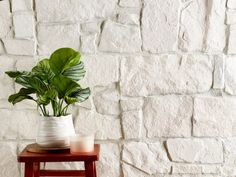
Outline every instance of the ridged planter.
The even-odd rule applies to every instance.
[[[70,145],[70,136],[76,135],[75,134],[75,132],[73,124],[72,115],[66,115],[68,116],[54,117],[45,117],[41,116],[39,120],[37,137],[36,138],[36,142],[40,147],[47,148],[62,148],[69,147]]]

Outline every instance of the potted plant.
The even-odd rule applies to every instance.
[[[80,53],[70,48],[60,48],[52,53],[49,59],[47,58],[41,60],[37,64],[31,71],[7,71],[6,73],[9,77],[13,78],[16,83],[23,86],[18,92],[9,96],[8,101],[14,105],[15,104],[23,100],[28,99],[35,102],[41,115],[39,120],[38,131],[36,139],[36,143],[42,147],[51,148],[63,148],[69,146],[69,137],[75,134],[72,118],[71,114],[68,114],[68,106],[77,102],[82,102],[89,98],[90,92],[90,88],[82,88],[78,82],[78,81],[84,77],[85,73],[83,62],[80,59]]]

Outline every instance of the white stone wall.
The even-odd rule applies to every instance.
[[[82,83],[91,87],[92,95],[88,101],[74,106],[72,110],[76,132],[81,133],[95,132],[97,143],[101,144],[101,156],[97,166],[99,177],[231,177],[236,176],[236,30],[236,0],[230,0],[1,0],[0,5],[0,177],[19,177],[21,168],[17,163],[16,156],[25,145],[34,141],[37,127],[37,112],[34,105],[28,101],[18,104],[14,107],[7,102],[8,95],[18,90],[19,86],[14,84],[3,72],[9,70],[28,70],[40,59],[46,56],[59,47],[71,47],[82,52],[87,71],[86,79]],[[74,163],[47,164],[45,168],[64,168],[68,169],[81,168],[81,164]]]

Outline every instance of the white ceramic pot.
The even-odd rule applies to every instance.
[[[36,143],[40,146],[46,148],[62,148],[70,146],[70,137],[75,135],[75,132],[73,124],[72,115],[66,115],[68,116],[54,117],[45,117],[41,116],[39,120],[38,131],[36,139]]]

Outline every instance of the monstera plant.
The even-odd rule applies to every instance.
[[[31,71],[7,71],[6,74],[15,80],[15,82],[23,86],[18,93],[9,96],[8,102],[15,104],[23,100],[28,99],[36,102],[37,106],[41,111],[44,116],[63,116],[67,115],[68,106],[76,102],[83,102],[89,97],[90,93],[90,88],[82,88],[78,82],[78,81],[84,77],[85,73],[84,66],[82,61],[80,61],[80,53],[70,48],[62,48],[55,51],[49,58],[42,59]],[[47,105],[51,105],[53,112],[51,115],[46,107]],[[36,97],[31,96],[34,94]]]
[[[74,128],[72,120],[72,116],[68,113],[68,106],[77,102],[82,102],[89,98],[90,92],[90,88],[82,88],[78,82],[85,76],[85,71],[83,62],[80,59],[81,56],[79,52],[69,48],[60,48],[51,54],[49,58],[42,59],[31,71],[7,71],[6,73],[9,77],[13,78],[16,83],[24,86],[19,91],[19,92],[9,96],[8,101],[14,104],[26,99],[34,101],[39,109],[42,115],[40,119],[38,133],[36,140],[38,144],[44,147],[59,147],[68,146],[68,137],[74,134]],[[51,137],[55,136],[54,141]],[[59,130],[61,126],[63,130]],[[57,125],[60,125],[58,128]]]

